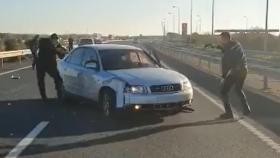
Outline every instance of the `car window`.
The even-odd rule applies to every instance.
[[[142,52],[137,54],[139,55],[139,57],[141,61],[142,66],[149,66],[151,62],[152,64],[154,61],[150,58],[152,57],[149,57],[146,53]]]
[[[71,64],[80,66],[82,61],[83,55],[83,50],[85,49],[81,48],[77,48],[79,49],[73,51],[69,60],[70,65]]]
[[[104,70],[109,70],[128,69],[136,68],[153,67],[159,67],[153,60],[149,59],[149,58],[146,54],[141,51],[137,50],[103,50],[99,52]],[[142,56],[142,62],[141,60],[140,56],[141,58]]]
[[[94,49],[86,48],[84,50],[84,54],[82,62],[82,64],[84,67],[87,61],[93,61],[91,60],[95,61],[98,61],[97,55],[95,50]]]
[[[130,55],[130,59],[129,60],[133,63],[139,63],[140,61],[139,56],[138,58],[137,52],[130,52],[129,55]]]

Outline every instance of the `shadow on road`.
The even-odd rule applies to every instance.
[[[7,151],[11,150],[16,145],[14,140],[9,143],[9,139],[19,140],[18,141],[25,137],[30,132],[42,121],[49,121],[48,125],[37,138],[45,138],[64,137],[79,136],[83,135],[114,131],[127,130],[134,128],[139,128],[145,126],[158,124],[162,122],[165,115],[160,115],[153,113],[142,113],[130,115],[126,117],[117,119],[111,119],[104,117],[102,113],[97,109],[95,103],[78,102],[67,104],[63,104],[55,99],[52,99],[47,103],[42,102],[41,99],[28,99],[24,100],[20,100],[0,101],[0,140],[6,140],[0,143],[0,157],[5,155]]]
[[[36,145],[30,146],[28,151],[27,151],[22,155],[32,155],[45,153],[58,151],[69,150],[77,148],[84,148],[99,145],[124,141],[137,139],[143,137],[158,133],[185,127],[205,126],[217,124],[223,124],[235,122],[238,120],[208,120],[206,121],[202,121],[189,123],[185,123],[172,125],[165,125],[146,128],[141,129],[137,129],[132,131],[125,132],[101,138],[94,139],[86,141],[82,141],[68,144],[53,146]]]
[[[163,122],[163,115],[159,115],[154,113],[145,113],[133,114],[120,119],[109,119],[103,116],[103,115],[96,107],[93,103],[87,103],[63,104],[54,99],[47,103],[43,103],[40,99],[31,99],[29,100],[0,101],[0,126],[5,128],[0,129],[0,138],[22,138],[28,134],[36,125],[42,121],[46,121],[50,122],[46,129],[40,134],[40,138],[44,138],[66,136],[74,136],[92,133],[115,131],[156,124]]]

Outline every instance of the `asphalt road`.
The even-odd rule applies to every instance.
[[[76,102],[66,105],[55,100],[54,84],[50,78],[46,78],[48,96],[54,99],[49,103],[44,103],[40,100],[36,83],[35,72],[30,68],[7,74],[0,75],[0,157],[4,157],[13,149],[17,149],[23,146],[21,141],[26,140],[26,135],[33,131],[36,126],[43,122],[48,122],[47,126],[40,130],[32,143],[27,145],[24,151],[20,153],[19,157],[30,157],[48,158],[67,157],[80,158],[84,157],[89,158],[116,158],[147,157],[156,158],[160,157],[197,158],[244,158],[242,157],[255,158],[260,157],[275,158],[280,157],[280,154],[276,152],[279,139],[277,134],[280,126],[275,122],[266,127],[261,121],[253,118],[262,118],[262,115],[253,112],[252,118],[247,118],[231,120],[220,120],[216,118],[223,112],[219,107],[220,102],[218,98],[214,86],[218,82],[210,76],[159,54],[164,62],[192,79],[195,87],[194,95],[195,101],[193,106],[196,111],[192,113],[181,113],[174,115],[165,115],[157,113],[133,114],[126,118],[113,120],[104,118],[98,109],[95,108],[94,104],[81,101]],[[249,97],[252,104],[259,103],[264,100],[250,95]],[[17,80],[9,78],[14,73],[18,74],[22,77]],[[268,138],[259,139],[258,132],[262,134]],[[272,116],[278,119],[279,113],[275,111]],[[270,138],[275,143],[267,143]],[[262,120],[265,122],[274,122],[270,120]],[[255,128],[250,130],[248,124]],[[259,108],[254,106],[253,110],[255,110]],[[263,103],[271,103],[267,101]],[[20,143],[21,146],[16,146]]]

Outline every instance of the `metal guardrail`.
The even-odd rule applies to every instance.
[[[185,62],[189,59],[192,59],[188,61],[197,60],[198,65],[197,66],[199,67],[204,64],[201,63],[206,63],[208,71],[213,71],[213,69],[217,72],[221,71],[221,65],[220,67],[221,62],[221,58],[213,56],[201,54],[202,53],[196,53],[196,49],[180,48],[176,47],[159,43],[153,43],[153,46],[156,46],[159,51],[166,54],[167,55],[177,59],[177,60],[181,60]],[[260,65],[250,63],[249,65],[249,69],[250,71],[254,71],[255,73],[263,76],[267,76],[274,79],[280,80],[280,70],[278,69]],[[219,68],[219,71],[215,70]],[[217,73],[218,76],[221,73]]]
[[[28,55],[32,53],[31,52],[29,49],[23,49],[25,50],[20,50],[10,51],[0,52],[1,66],[2,69],[4,66],[4,59],[8,58],[17,57],[18,57],[19,62],[21,65],[22,56]]]
[[[245,49],[245,50],[248,56],[249,55],[263,55],[276,56],[280,56],[280,52],[268,51],[266,52],[262,50],[255,50],[249,49]],[[201,46],[202,47],[195,47],[199,49],[205,49],[203,50],[207,49],[205,50],[215,52],[219,51],[218,49],[214,48],[205,48]],[[162,41],[162,43],[167,45],[172,46],[173,44],[173,47],[175,43],[165,42],[167,41]],[[183,45],[186,46],[186,44]]]

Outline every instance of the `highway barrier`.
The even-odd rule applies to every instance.
[[[17,57],[19,61],[20,65],[21,63],[22,57],[26,55],[31,54],[31,51],[28,49],[23,49],[25,50],[20,50],[10,51],[0,52],[1,66],[2,69],[4,66],[4,60],[8,58],[10,58]]]
[[[221,57],[215,56],[205,55],[197,52],[195,52],[200,50],[198,50],[190,48],[183,48],[166,45],[160,42],[155,42],[149,45],[154,48],[154,49],[170,57],[187,64],[195,67],[201,70],[206,71],[217,76],[221,76]],[[249,87],[263,91],[267,94],[272,94],[272,96],[275,96],[280,97],[280,70],[276,68],[271,67],[262,65],[249,63],[249,72],[247,80],[247,85],[249,85]],[[268,76],[268,81],[270,88],[268,89],[263,89],[263,76]]]

